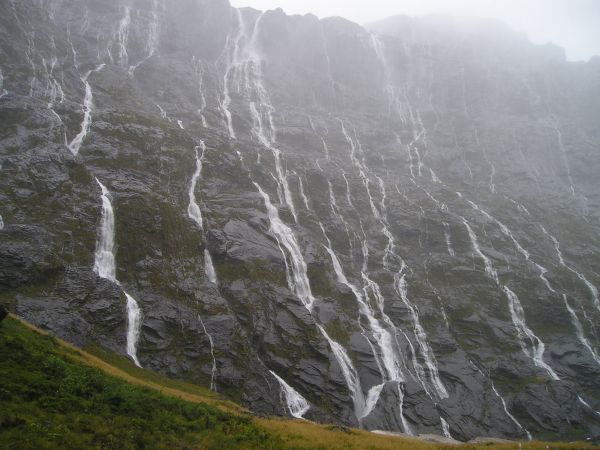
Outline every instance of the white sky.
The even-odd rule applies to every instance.
[[[532,41],[538,43],[552,42],[566,49],[568,60],[587,60],[594,55],[600,55],[600,0],[229,0],[234,7],[249,6],[262,10],[281,8],[289,14],[299,14],[312,13],[320,17],[341,16],[358,23],[363,24],[394,15],[401,14],[415,16],[433,13],[449,13],[472,18],[497,18],[507,23],[519,31],[526,32]]]

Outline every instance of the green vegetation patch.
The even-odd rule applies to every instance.
[[[0,324],[0,448],[37,449],[101,448],[138,449],[165,448],[173,449],[196,448],[278,448],[265,431],[254,425],[251,418],[222,412],[212,406],[188,402],[161,394],[149,389],[135,386],[77,362],[52,338],[30,330],[14,319],[8,318]]]

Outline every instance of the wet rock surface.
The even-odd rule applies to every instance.
[[[600,168],[600,67],[596,58],[587,63],[568,63],[559,48],[532,45],[522,36],[495,23],[459,23],[447,18],[392,18],[365,29],[347,21],[231,8],[226,0],[6,1],[0,4],[0,300],[8,309],[80,347],[96,345],[126,355],[128,320],[124,289],[138,301],[142,318],[136,355],[144,368],[209,386],[259,413],[289,415],[294,394],[311,404],[305,418],[347,426],[467,440],[486,435],[498,438],[598,439],[600,401],[598,319],[600,196],[596,174]],[[99,277],[94,265],[102,212],[102,194],[95,178],[107,187],[114,210],[116,275],[120,285]],[[202,145],[201,172],[193,193],[201,214],[201,225],[189,214],[191,182]],[[218,275],[216,284],[206,275],[206,249]],[[270,371],[282,378],[292,390],[287,392]]]

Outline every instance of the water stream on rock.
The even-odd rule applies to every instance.
[[[121,286],[120,282],[116,278],[116,270],[114,250],[115,240],[115,217],[108,189],[96,178],[96,181],[100,187],[102,192],[102,213],[94,264],[94,271],[101,277]],[[135,299],[123,290],[123,293],[126,297],[127,319],[127,336],[126,349],[127,353],[138,367],[142,367],[137,356],[137,346],[141,331],[142,319],[141,309]]]

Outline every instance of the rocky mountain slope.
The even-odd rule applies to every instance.
[[[0,7],[0,300],[21,316],[79,346],[99,345],[129,356],[136,364],[172,377],[206,385],[260,413],[288,415],[382,430],[442,434],[465,440],[480,435],[514,438],[581,439],[600,436],[599,276],[600,198],[596,174],[600,168],[600,62],[568,63],[558,48],[533,46],[525,38],[495,23],[459,23],[446,18],[393,18],[370,26],[370,31],[344,20],[231,8],[226,0],[2,0]]]

